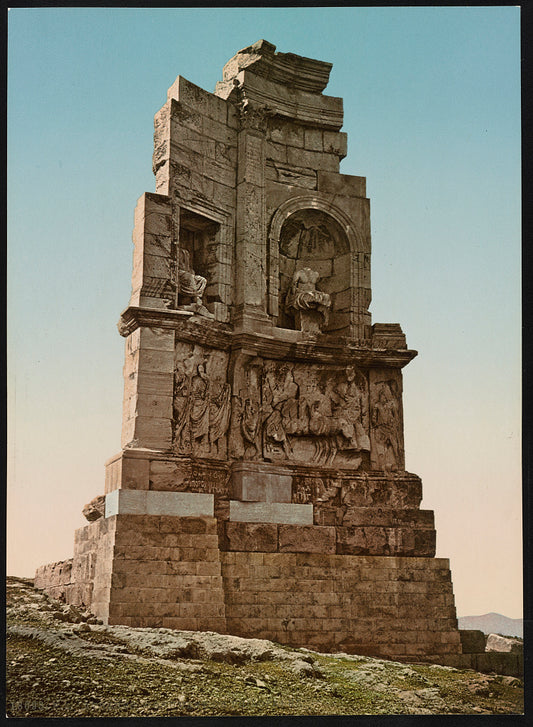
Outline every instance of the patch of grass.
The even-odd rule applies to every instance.
[[[80,654],[47,645],[36,638],[9,633],[7,640],[7,713],[9,717],[110,717],[187,716],[370,715],[415,713],[420,703],[428,714],[432,696],[444,713],[466,714],[475,712],[523,714],[523,688],[519,682],[469,671],[452,670],[424,664],[401,664],[362,657],[354,659],[341,658],[280,647],[286,652],[296,652],[301,659],[312,662],[322,677],[303,676],[291,670],[291,661],[279,660],[231,664],[224,661],[190,658],[185,652],[165,660],[154,658],[149,649],[136,646],[134,639],[125,640],[117,629],[78,631],[77,636],[97,649],[80,649]],[[42,631],[66,630],[66,624],[44,619],[43,610],[55,603],[33,590],[30,579],[11,579],[8,585],[8,623],[36,626]]]
[[[7,662],[9,669],[7,684],[7,714],[12,717],[176,716],[269,715],[332,715],[406,713],[404,709],[385,695],[374,694],[339,677],[330,681],[307,679],[292,674],[279,662],[260,662],[239,666],[207,661],[203,662],[201,671],[187,672],[162,664],[130,661],[118,657],[113,663],[103,659],[74,657],[56,649],[51,649],[32,639],[11,636],[8,640]],[[23,651],[27,658],[15,661]],[[256,679],[267,685],[257,687]]]

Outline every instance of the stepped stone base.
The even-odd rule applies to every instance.
[[[87,606],[106,623],[191,630],[208,630],[248,637],[271,639],[279,643],[331,652],[341,651],[399,659],[429,659],[462,654],[448,560],[430,557],[395,557],[339,554],[335,552],[311,552],[317,547],[313,538],[295,538],[292,525],[225,523],[227,529],[236,531],[246,525],[245,536],[265,542],[264,552],[229,551],[226,538],[219,538],[216,518],[120,514],[97,520],[77,530],[69,583],[65,583],[68,567],[56,564],[38,569],[34,585],[57,597],[61,589],[68,603]],[[325,539],[331,539],[334,528],[309,527],[324,532]]]

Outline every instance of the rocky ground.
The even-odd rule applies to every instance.
[[[373,658],[342,654],[328,655],[301,649],[289,649],[268,641],[227,636],[208,632],[192,632],[104,625],[88,613],[54,600],[35,590],[30,579],[7,578],[7,714],[11,717],[137,717],[154,716],[431,714],[519,714],[523,712],[523,684],[519,679],[433,665],[405,664]]]

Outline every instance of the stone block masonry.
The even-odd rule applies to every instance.
[[[107,624],[213,631],[271,640],[296,647],[306,643],[310,648],[411,659],[424,655],[459,654],[460,648],[448,560],[442,559],[347,556],[335,554],[335,528],[227,522],[229,548],[239,545],[243,550],[221,550],[215,517],[184,517],[138,514],[117,514],[90,524],[76,532],[74,560],[42,568],[36,573],[35,585],[56,597],[63,595],[69,603],[87,606]]]
[[[125,340],[124,387],[121,451],[106,462],[105,485],[84,510],[90,524],[76,531],[73,559],[37,569],[35,585],[74,604],[84,604],[106,623],[216,631],[271,639],[288,645],[414,660],[463,658],[448,561],[435,557],[436,534],[433,512],[421,510],[422,482],[405,468],[402,369],[416,356],[398,323],[372,323],[370,204],[364,177],[338,173],[340,162],[348,153],[341,98],[324,95],[332,64],[282,52],[263,40],[238,52],[226,65],[213,94],[178,76],[154,120],[154,191],[141,195],[134,213],[132,293],[117,327]]]

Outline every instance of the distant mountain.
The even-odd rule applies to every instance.
[[[523,619],[512,619],[497,613],[488,613],[488,614],[477,616],[467,616],[458,618],[459,629],[473,629],[480,630],[487,635],[491,633],[500,634],[506,636],[513,636],[523,638]]]

